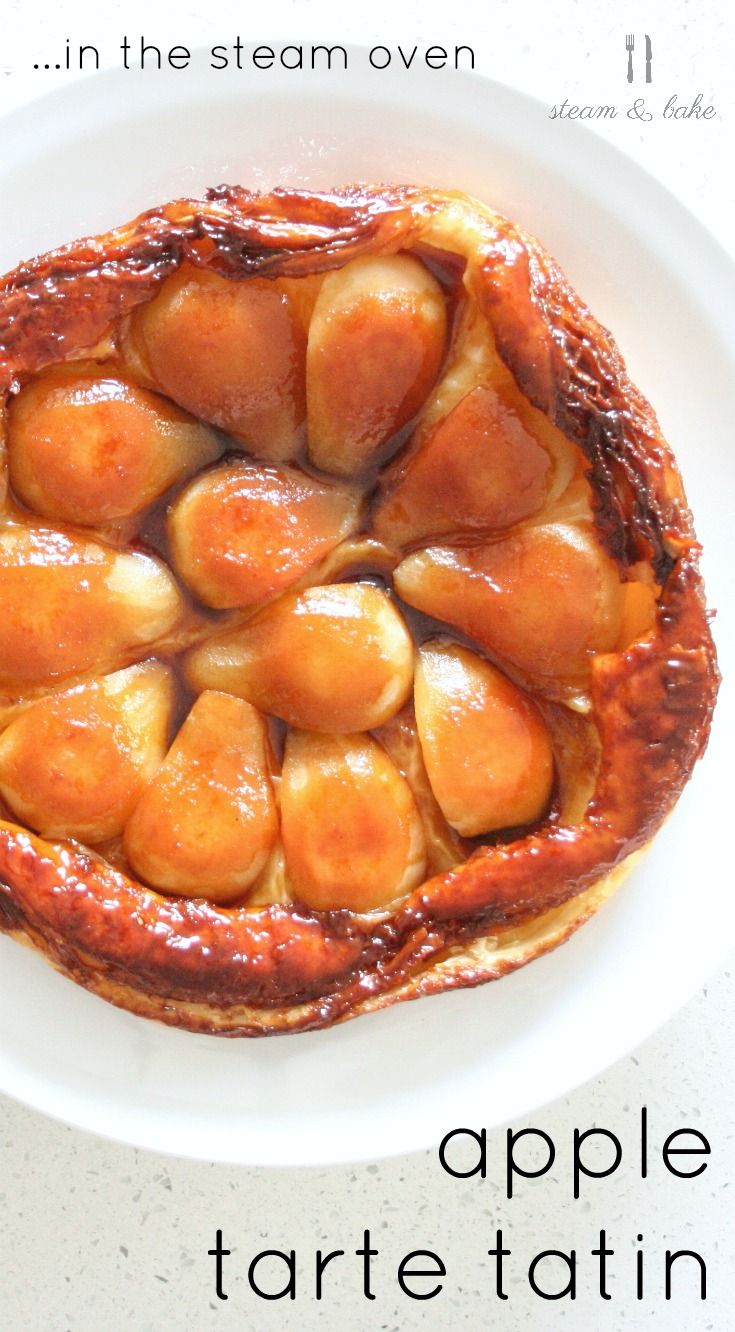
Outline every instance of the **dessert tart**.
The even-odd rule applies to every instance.
[[[691,520],[678,471],[650,406],[629,380],[619,352],[541,245],[509,221],[462,194],[394,187],[260,194],[224,187],[147,212],[125,227],[24,263],[0,282],[0,390],[3,454],[0,578],[0,928],[40,950],[67,976],[127,1010],[197,1031],[249,1036],[321,1027],[383,1006],[500,977],[565,940],[608,896],[672,808],[706,742],[718,679]]]

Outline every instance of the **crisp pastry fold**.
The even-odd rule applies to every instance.
[[[253,1036],[319,1027],[400,1001],[497,978],[562,942],[603,902],[670,812],[707,740],[719,679],[698,564],[699,549],[679,474],[651,407],[630,381],[618,349],[538,242],[489,208],[458,193],[395,187],[261,194],[225,187],[149,211],[122,228],[28,261],[0,281],[0,381],[3,503],[0,518],[0,929],[34,946],[71,979],[130,1011],[198,1031]],[[59,770],[83,792],[57,813],[51,775],[32,795],[34,707],[53,737]],[[108,812],[94,811],[92,748],[79,738],[104,706],[105,740],[121,787]],[[134,689],[156,721],[152,741],[126,701]],[[88,426],[77,436],[66,414],[81,402]]]

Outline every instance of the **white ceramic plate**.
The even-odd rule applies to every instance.
[[[635,380],[652,400],[680,460],[705,549],[710,601],[722,609],[715,626],[724,668],[732,656],[732,618],[724,598],[732,560],[732,386],[735,381],[735,276],[724,253],[685,209],[633,163],[577,126],[548,121],[544,108],[524,96],[474,76],[357,73],[355,60],[349,76],[287,73],[137,75],[117,71],[74,86],[6,119],[2,126],[0,271],[52,245],[120,223],[148,205],[226,181],[261,187],[287,183],[321,188],[355,179],[425,183],[470,190],[539,235],[600,319],[615,331]],[[680,1006],[721,960],[735,936],[731,868],[721,841],[731,824],[730,698],[723,694],[709,752],[651,853],[616,897],[569,944],[506,980],[475,990],[404,1005],[321,1033],[237,1042],[188,1035],[120,1012],[55,974],[44,962],[7,939],[0,939],[0,1089],[55,1116],[112,1138],[185,1156],[252,1164],[314,1164],[375,1157],[429,1146],[456,1125],[492,1126],[530,1111],[595,1074],[639,1043]]]

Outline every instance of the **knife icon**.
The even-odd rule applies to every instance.
[[[646,83],[651,83],[652,79],[651,74],[652,46],[650,35],[645,34],[645,52],[646,60],[645,79]]]

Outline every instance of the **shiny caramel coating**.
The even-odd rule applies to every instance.
[[[161,561],[139,551],[119,551],[75,533],[34,525],[7,523],[0,527],[0,688],[19,691],[91,670],[108,669],[129,658],[144,655],[144,650],[173,629],[182,611],[181,597],[173,577]]]
[[[174,701],[173,681],[169,669],[153,660],[42,698],[23,710],[0,735],[0,793],[18,818],[46,837],[73,838],[93,845],[120,836],[133,808],[162,761],[166,752]]]
[[[196,700],[158,772],[141,797],[125,829],[124,848],[132,867],[143,879],[162,891],[226,902],[242,897],[263,867],[277,835],[278,821],[270,774],[265,721],[246,701],[208,690]]]
[[[395,585],[404,601],[469,635],[480,647],[533,676],[577,680],[588,677],[593,654],[613,650],[618,640],[622,611],[622,585],[614,562],[602,551],[589,525],[551,524],[523,528],[495,543],[464,548],[430,547],[408,556],[395,571]]]
[[[192,689],[221,689],[242,697],[293,726],[314,731],[344,733],[366,730],[382,724],[402,706],[411,690],[414,658],[413,642],[401,615],[384,591],[368,583],[347,583],[313,587],[284,595],[235,632],[212,638],[189,654],[185,668]]]
[[[478,387],[470,391],[430,433],[420,447],[387,481],[373,517],[373,528],[377,536],[392,545],[401,546],[452,533],[485,532],[509,527],[540,509],[549,487],[552,471],[552,460],[521,420],[492,387]]]
[[[358,259],[328,276],[321,286],[310,324],[307,355],[307,387],[309,455],[313,463],[324,471],[355,476],[369,466],[382,446],[417,413],[434,382],[444,354],[446,337],[446,309],[440,286],[425,267],[408,255]]]
[[[221,449],[215,433],[165,399],[108,368],[98,367],[81,368],[72,365],[54,368],[27,385],[10,403],[8,441],[10,481],[16,494],[28,507],[41,516],[83,525],[96,525],[136,514],[163,494],[171,485],[216,458]]]
[[[425,841],[420,817],[409,785],[376,741],[365,735],[324,735],[291,731],[286,744],[280,792],[282,831],[287,870],[297,899],[320,911],[348,909],[359,913],[390,905],[421,881],[425,871]]]
[[[212,272],[184,265],[167,281],[155,299],[134,312],[130,331],[128,352],[131,365],[143,365],[153,384],[186,410],[227,432],[264,460],[277,462],[295,458],[303,441],[305,417],[304,388],[305,339],[300,321],[290,311],[287,296],[272,283],[262,279],[229,282]]]
[[[454,643],[434,640],[423,644],[418,655],[414,696],[417,726],[431,787],[449,824],[461,834],[468,837],[536,822],[549,805],[553,779],[553,754],[549,732],[534,702],[497,669],[467,648]]]
[[[312,478],[294,468],[276,467],[265,468],[244,462],[223,464],[193,481],[176,500],[168,515],[167,525],[174,568],[193,593],[206,605],[218,609],[251,607],[288,588],[325,556],[356,526],[360,505],[359,493],[353,488]]]
[[[132,1012],[198,1031],[256,1035],[326,1026],[387,1005],[497,978],[557,945],[596,911],[666,818],[706,743],[719,676],[698,568],[699,550],[676,465],[649,404],[630,381],[617,348],[537,241],[483,204],[455,192],[395,186],[350,188],[328,195],[281,189],[267,195],[227,186],[156,208],[108,236],[87,239],[24,264],[0,281],[0,392],[4,409],[35,377],[62,361],[123,356],[128,374],[148,390],[166,391],[154,371],[143,334],[147,314],[172,308],[176,287],[217,290],[239,308],[244,289],[271,288],[293,317],[302,351],[325,284],[353,261],[410,258],[437,279],[451,317],[445,357],[416,415],[360,462],[360,484],[379,486],[379,505],[436,428],[474,388],[496,388],[552,461],[550,484],[539,509],[485,531],[467,494],[467,520],[456,529],[409,533],[381,544],[370,529],[354,542],[354,567],[336,551],[302,580],[391,575],[399,552],[430,541],[429,552],[449,551],[454,575],[428,614],[472,620],[457,631],[535,699],[553,738],[556,772],[552,803],[531,826],[506,828],[473,845],[448,828],[428,786],[410,701],[379,728],[377,738],[412,791],[434,842],[421,879],[403,897],[363,912],[349,908],[342,884],[335,909],[321,910],[293,892],[276,835],[252,884],[221,901],[148,886],[117,846],[99,851],[40,837],[11,814],[0,820],[0,929],[38,947],[66,975]],[[238,608],[191,615],[154,650],[172,652],[211,640],[225,666],[224,644],[258,621]],[[275,392],[274,428],[263,431],[262,446],[302,460],[305,411],[302,359],[295,392]],[[180,376],[202,391],[203,411],[218,410],[216,377],[228,360],[225,339]],[[31,693],[52,687],[66,675],[36,682],[0,681],[0,729],[21,716]],[[175,369],[178,332],[194,346],[209,325],[193,305],[188,326],[162,320],[160,345]],[[17,603],[45,605],[45,587],[34,582],[2,592],[6,566],[0,558],[0,600],[10,604],[13,640]],[[150,651],[106,639],[111,659],[69,674],[116,670]],[[66,588],[85,620],[98,611],[85,577]],[[141,540],[168,556],[156,513]],[[427,586],[426,570],[404,560],[397,576]],[[407,618],[418,639],[441,632],[413,612]],[[334,653],[333,692],[352,675]],[[276,337],[261,339],[270,367],[279,359]],[[236,424],[227,430],[246,451],[258,451]],[[541,649],[556,614],[561,644]],[[196,830],[196,806],[183,817],[182,834]],[[192,705],[185,690],[177,696],[177,718]],[[520,599],[516,626],[509,608],[514,587]],[[129,541],[124,527],[108,540]],[[575,587],[588,620],[575,608]]]

